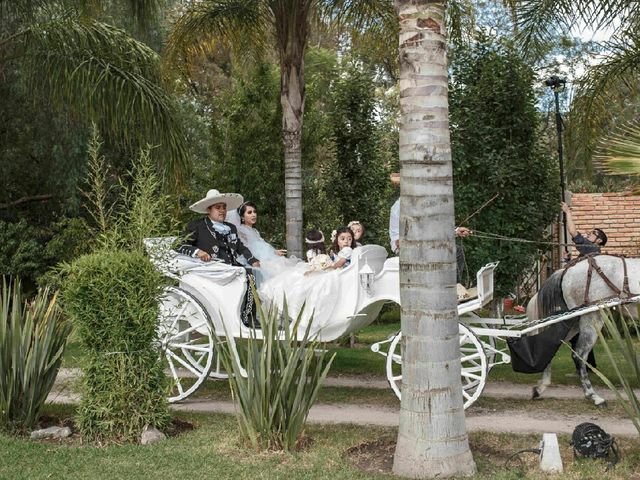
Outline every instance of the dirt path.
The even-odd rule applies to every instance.
[[[543,433],[550,432],[570,434],[578,423],[587,422],[595,422],[613,436],[638,436],[637,431],[630,420],[607,416],[604,410],[603,415],[590,413],[586,414],[566,415],[551,410],[547,412],[536,411],[528,412],[507,410],[498,412],[494,411],[471,411],[466,414],[467,430],[472,431],[482,431],[524,433]],[[399,408],[390,408],[368,405],[338,404],[317,404],[310,410],[309,421],[315,423],[349,423],[365,425],[398,426]],[[188,400],[171,406],[177,411],[235,413],[234,404],[229,401],[214,401],[203,399]],[[488,383],[483,396],[502,398],[530,398],[530,386],[496,382]],[[48,401],[54,403],[76,403],[79,397],[70,393],[68,384],[79,372],[66,370],[61,372],[58,379],[56,389],[49,397]],[[332,377],[327,380],[327,386],[375,388],[388,388],[386,381],[375,378]],[[562,399],[583,399],[581,389],[563,386],[549,389],[547,397]],[[611,394],[602,388],[602,393]],[[608,398],[614,398],[612,393]]]

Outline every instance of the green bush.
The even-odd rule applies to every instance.
[[[489,261],[501,261],[500,268],[496,272],[496,295],[503,295],[513,291],[522,272],[530,269],[539,255],[539,250],[547,250],[547,245],[536,243],[545,240],[547,227],[557,216],[559,209],[559,197],[557,165],[542,144],[541,120],[537,110],[533,84],[535,77],[533,70],[524,62],[513,47],[505,42],[499,43],[490,38],[480,37],[470,46],[453,51],[450,87],[451,137],[453,161],[456,217],[457,222],[476,231],[476,235],[460,240],[457,246],[465,251],[468,277],[463,283],[473,283],[476,271]],[[528,240],[530,243],[489,238],[491,235]]]
[[[60,314],[56,295],[51,296],[49,289],[41,289],[31,301],[25,301],[22,296],[20,281],[9,283],[3,279],[0,301],[0,428],[7,430],[27,430],[33,426],[53,385],[60,366],[63,350],[70,331],[70,324]]]
[[[257,301],[257,307],[263,339],[257,340],[254,329],[247,340],[231,343],[218,337],[218,352],[224,368],[230,373],[230,384],[233,397],[239,406],[238,417],[241,434],[253,448],[295,450],[303,436],[306,419],[336,354],[327,360],[327,353],[316,340],[309,338],[309,327],[305,331],[302,340],[297,340],[301,315],[287,328],[280,328],[281,316],[275,310],[265,311]],[[289,318],[285,307],[284,318]],[[247,376],[242,376],[244,366]]]
[[[158,318],[158,300],[164,279],[141,251],[102,251],[81,257],[72,264],[64,268],[63,305],[73,320],[80,343],[87,353],[84,369],[82,398],[77,420],[81,433],[87,438],[102,441],[135,441],[146,424],[161,428],[167,424],[169,416],[166,400],[167,382],[155,343]]]

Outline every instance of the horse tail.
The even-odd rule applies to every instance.
[[[562,289],[562,282],[563,278],[562,271],[557,271],[547,279],[540,289],[537,295],[537,313],[539,314],[539,318],[544,318],[548,316],[568,311],[567,305],[565,301]]]

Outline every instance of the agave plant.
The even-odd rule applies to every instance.
[[[0,296],[0,428],[13,431],[29,429],[33,426],[39,415],[47,397],[53,386],[62,358],[63,352],[70,329],[70,324],[61,316],[56,294],[52,295],[48,288],[40,290],[32,300],[27,301],[23,298],[19,281],[10,282],[3,278],[2,289]]]
[[[302,438],[307,417],[328,372],[335,355],[327,359],[327,351],[320,348],[320,343],[309,335],[311,321],[306,328],[302,337],[298,340],[302,310],[288,327],[281,328],[281,318],[289,318],[285,302],[284,316],[274,309],[265,310],[257,300],[257,307],[263,339],[257,339],[256,330],[252,330],[248,338],[237,342],[230,342],[218,337],[218,353],[224,367],[230,374],[230,384],[233,397],[238,406],[237,414],[241,433],[253,448],[294,450]]]
[[[620,387],[616,387],[612,381],[598,369],[593,369],[600,379],[614,392],[617,399],[622,405],[627,415],[640,434],[640,400],[636,394],[631,383],[632,378],[636,383],[640,383],[640,355],[637,351],[636,341],[640,336],[640,329],[637,320],[631,315],[627,318],[622,318],[618,327],[614,318],[610,312],[604,312],[603,317],[606,333],[609,339],[605,339],[605,333],[600,331],[599,336],[615,373],[615,376]],[[614,352],[620,352],[621,358]]]

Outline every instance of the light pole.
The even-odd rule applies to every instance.
[[[560,174],[561,200],[565,203],[565,181],[563,155],[563,141],[562,134],[564,129],[562,117],[560,113],[559,100],[559,93],[565,90],[566,83],[566,79],[556,76],[552,76],[545,80],[545,85],[553,90],[555,102],[555,114],[558,145],[557,149],[558,153]],[[562,217],[563,229],[564,239],[563,237],[564,244],[565,256],[568,256],[566,219],[566,215],[563,210]]]

